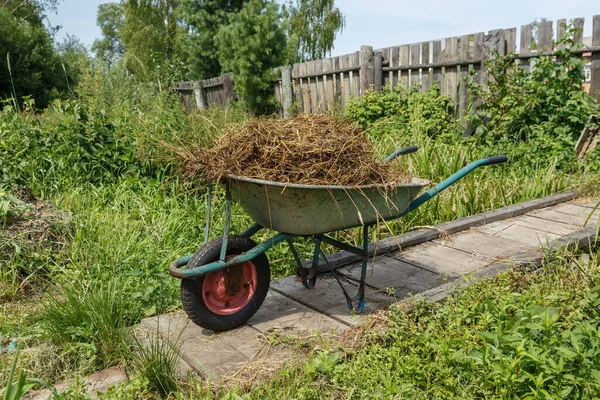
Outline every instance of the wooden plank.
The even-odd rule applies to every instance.
[[[431,73],[430,68],[423,68],[421,71],[421,87],[423,92],[428,91],[431,86],[431,76],[430,78]],[[423,42],[421,45],[421,64],[430,64],[430,42]]]
[[[532,44],[532,24],[522,25],[521,28],[520,44],[519,51],[519,55],[526,57],[532,54],[531,48]],[[530,65],[529,60],[525,59],[521,61],[520,66],[526,71],[530,71]]]
[[[573,26],[576,30],[574,34],[573,39],[575,44],[583,44],[583,34],[584,22],[584,18],[574,18],[573,21]]]
[[[506,50],[505,54],[507,55],[512,54],[516,52],[516,41],[517,29],[515,28],[510,28],[503,31],[505,32]]]
[[[374,55],[374,76],[373,91],[381,91],[383,83],[383,57],[382,52],[375,52]]]
[[[586,222],[589,224],[597,224],[600,217],[600,210],[596,210],[592,214],[592,210],[585,207],[570,205],[567,207],[558,207],[550,209],[536,211],[529,214],[538,218],[542,218],[551,221],[561,222],[567,224],[575,225],[583,227]]]
[[[439,238],[434,241],[435,243],[468,253],[471,253],[487,259],[500,258],[506,258],[523,250],[527,247],[519,242],[504,238],[485,234],[477,230],[471,230],[466,232],[453,235],[446,239]]]
[[[494,234],[494,236],[499,236],[523,243],[533,248],[536,248],[546,246],[552,241],[558,238],[561,235],[541,231],[523,226],[513,223],[509,227]]]
[[[587,153],[593,151],[596,146],[597,142],[597,137],[600,133],[600,129],[591,129],[588,125],[597,123],[597,118],[595,115],[591,115],[578,140],[575,146],[575,150],[576,154],[579,159],[583,159]]]
[[[304,78],[301,80],[302,86],[302,93],[303,113],[311,113],[311,102],[310,81],[308,78]],[[301,63],[299,69],[301,75],[307,74],[309,71],[307,63]]]
[[[342,89],[343,91],[342,84],[342,73],[337,73],[332,77],[334,78],[333,82],[334,90],[334,110],[338,111],[342,111]],[[340,70],[341,61],[341,57],[333,57],[333,70]]]
[[[334,70],[333,67],[333,58],[327,58],[322,60],[323,70],[324,97],[323,111],[328,112],[333,112],[335,104],[334,101],[334,77],[330,72]]]
[[[342,94],[341,105],[343,109],[348,103],[348,101],[351,96],[351,87],[350,72],[341,73],[342,77]],[[345,55],[340,57],[340,68],[346,68],[350,66],[349,61],[350,55]]]
[[[283,110],[283,118],[289,118],[292,114],[293,103],[292,76],[292,66],[286,66],[281,69],[282,83]]]
[[[399,51],[399,46],[395,46],[390,49],[390,61],[389,65],[390,67],[399,66],[400,64]],[[390,79],[389,77],[389,82],[391,87],[396,87],[398,84],[398,72],[392,71],[390,71],[389,73]]]
[[[360,52],[360,94],[362,95],[366,93],[366,91],[371,90],[374,83],[374,57],[373,50],[372,46],[362,45]]]
[[[301,79],[292,79],[292,85],[294,96],[294,105],[298,114],[304,113],[303,91],[301,82]],[[292,67],[292,77],[300,75],[300,63],[295,63]]]
[[[553,21],[540,21],[538,27],[538,53],[548,54],[552,54],[553,34]]]
[[[430,242],[407,250],[401,253],[396,253],[393,257],[401,261],[409,263],[427,270],[434,273],[438,273],[450,277],[456,277],[472,273],[488,264],[489,260],[466,253],[462,251],[439,245],[440,244]]]
[[[324,78],[320,76],[315,77],[318,98],[317,101],[317,112],[322,113],[326,111],[325,85]],[[316,74],[322,75],[323,69],[323,60],[319,59],[314,61],[315,69]]]
[[[545,220],[545,219],[533,217],[533,216],[524,215],[519,217],[514,220],[514,224],[545,232],[556,234],[560,236],[566,235],[571,233],[581,228],[575,225],[560,222]]]
[[[566,28],[567,20],[563,18],[564,19],[559,19],[557,22],[557,35],[556,40],[559,41],[566,37]],[[556,50],[560,50],[565,48],[565,45],[561,44],[560,44],[556,46]]]
[[[351,71],[350,74],[352,84],[351,87],[351,94],[354,98],[360,95],[360,76],[358,71]],[[350,55],[350,67],[356,67],[360,66],[360,52],[356,52]]]
[[[410,48],[408,45],[400,46],[400,65],[410,65],[409,58],[409,54]],[[398,71],[398,78],[404,88],[408,88],[409,82],[409,71],[402,72]]]
[[[354,325],[359,324],[365,321],[368,314],[377,309],[383,308],[390,304],[391,300],[388,296],[377,292],[373,289],[367,287],[365,293],[365,308],[363,314],[353,314],[349,309],[337,281],[329,274],[319,275],[316,285],[313,289],[307,289],[294,277],[285,278],[271,283],[271,289],[285,296],[293,299],[338,321],[348,325]],[[347,291],[352,295],[357,292],[358,288],[355,281],[342,277],[340,277]]]
[[[442,57],[441,40],[437,40],[432,42],[432,53],[431,62],[438,64],[442,62]],[[440,89],[440,91],[443,86],[442,77],[442,68],[432,68],[432,86],[437,84]]]
[[[310,90],[309,94],[310,102],[310,113],[317,113],[318,111],[319,97],[317,87],[318,83],[317,78],[309,78],[309,86]],[[308,69],[308,74],[312,74],[316,73],[316,61],[311,61],[307,63]]]
[[[456,111],[457,91],[457,67],[444,67],[445,82],[445,86],[443,92],[449,95],[452,100],[454,104],[454,108]],[[458,37],[453,37],[451,38],[446,38],[445,40],[444,61],[450,62],[458,59]]]
[[[458,83],[459,87],[458,108],[458,116],[463,120],[463,124],[466,125],[466,120],[462,117],[466,115],[468,104],[468,90],[467,86],[468,70],[468,65],[461,65],[459,68],[459,76],[460,78]],[[459,61],[468,61],[469,59],[470,35],[460,36],[458,43],[459,48],[458,55]]]
[[[384,67],[383,66],[390,66],[391,48],[385,48],[381,50],[382,55],[382,68]],[[381,73],[382,73],[382,85],[385,87],[390,87],[391,76],[390,72],[393,72],[391,71],[385,71],[385,73],[382,69]]]
[[[592,53],[591,70],[590,95],[600,102],[600,52],[597,51]],[[595,15],[593,18],[592,46],[600,46],[600,15]]]
[[[410,46],[410,65],[419,65],[420,63],[421,50],[420,49],[420,44],[414,44]],[[408,71],[409,75],[408,79],[409,83],[409,88],[416,85],[420,85],[419,69],[412,69]]]
[[[436,286],[442,283],[443,279],[441,275],[398,260],[392,257],[382,256],[377,258],[369,265],[366,277],[366,282],[369,286],[374,287],[384,293],[390,293],[389,289],[393,289],[393,294],[396,299],[400,299],[410,295],[413,295]],[[362,266],[359,262],[337,270],[342,274],[358,282],[360,278]]]

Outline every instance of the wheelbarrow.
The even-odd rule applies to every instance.
[[[169,266],[169,274],[181,280],[180,290],[183,308],[192,321],[203,328],[215,331],[222,331],[240,326],[253,316],[262,304],[268,292],[270,281],[270,268],[265,252],[278,244],[286,241],[297,265],[297,274],[306,288],[315,287],[320,256],[328,263],[321,246],[322,242],[362,257],[362,266],[358,293],[351,298],[332,268],[332,273],[339,283],[349,308],[359,313],[364,309],[365,280],[368,262],[369,229],[378,223],[400,218],[423,204],[477,168],[507,162],[507,157],[502,155],[474,161],[419,196],[420,191],[430,182],[415,178],[410,183],[387,187],[381,185],[343,186],[288,184],[230,175],[224,179],[226,208],[223,236],[209,242],[212,184],[208,188],[206,225],[204,245],[195,253],[175,260]],[[239,235],[229,235],[232,198],[236,200],[255,223]],[[327,233],[362,226],[362,248],[335,240]],[[293,239],[302,237],[312,239],[315,245],[311,263],[305,268],[293,243]],[[279,233],[258,244],[250,238],[264,227]],[[397,156],[417,151],[416,145],[397,150],[385,159],[389,162]]]

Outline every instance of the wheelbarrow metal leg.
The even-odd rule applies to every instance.
[[[220,260],[225,261],[229,231],[230,222],[231,214],[231,193],[230,188],[228,183],[225,184],[226,192],[226,212],[224,225],[224,229],[223,238],[220,255]]]
[[[358,307],[357,312],[361,313],[364,308],[365,282],[369,256],[368,257],[369,234],[369,226],[363,226],[363,255],[362,264],[361,275],[358,294],[357,295],[359,303]]]
[[[315,286],[318,269],[319,256],[321,252],[321,244],[323,237],[322,235],[317,235],[314,237],[315,241],[315,246],[313,254],[312,262],[311,263],[311,267],[306,277],[307,281],[306,285],[309,289]]]
[[[211,218],[212,193],[213,187],[211,182],[208,183],[207,204],[207,212],[206,216],[205,233],[204,243],[205,245],[209,242],[209,237]]]

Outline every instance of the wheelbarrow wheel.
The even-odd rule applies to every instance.
[[[270,281],[270,269],[267,257],[264,253],[243,264],[214,272],[201,277],[195,280],[185,278],[181,282],[180,291],[183,308],[191,320],[201,327],[214,331],[222,331],[232,329],[243,324],[255,314],[262,304],[267,294]],[[188,268],[193,268],[219,260],[222,242],[222,237],[208,243],[197,251],[189,261]],[[227,258],[242,254],[256,246],[255,242],[247,237],[237,236],[229,236],[227,243]]]

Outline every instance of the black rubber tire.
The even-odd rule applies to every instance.
[[[180,287],[181,299],[184,311],[194,323],[206,329],[214,331],[223,331],[235,328],[243,324],[253,316],[262,304],[268,292],[270,281],[270,269],[268,259],[264,253],[252,259],[257,275],[256,289],[252,298],[244,308],[232,315],[218,315],[209,310],[205,304],[201,292],[204,276],[196,280],[188,279],[182,279]],[[197,251],[189,261],[187,268],[192,268],[210,263],[219,259],[223,237],[211,241]],[[229,236],[227,244],[227,254],[243,254],[257,245],[254,241],[249,238],[241,236]]]

